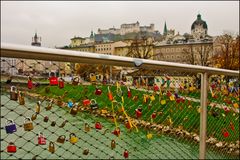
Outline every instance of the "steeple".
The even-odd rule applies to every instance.
[[[165,23],[164,28],[163,35],[167,35],[167,29],[166,20]]]
[[[94,35],[92,30],[91,33],[90,37],[91,39],[94,38]]]
[[[36,31],[34,37],[32,37],[32,41],[31,45],[34,46],[41,46],[41,37],[38,37],[37,33]]]

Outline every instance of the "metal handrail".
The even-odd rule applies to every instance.
[[[5,43],[1,43],[1,57],[18,58],[33,59],[53,61],[72,62],[79,63],[102,64],[112,65],[116,66],[135,67],[147,68],[162,69],[162,68],[167,69],[172,69],[176,70],[189,72],[194,73],[200,73],[217,74],[233,76],[239,76],[239,71],[228,70],[196,65],[184,64],[169,62],[160,61],[144,59],[133,58],[120,56],[108,55],[93,53],[77,51],[72,51],[60,49],[57,49],[41,47],[30,46],[14,44]]]

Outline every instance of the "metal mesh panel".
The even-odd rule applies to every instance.
[[[118,159],[128,158],[133,159],[197,159],[199,155],[200,105],[200,95],[201,79],[200,74],[196,74],[172,70],[158,69],[160,70],[102,65],[95,65],[20,59],[2,58],[1,62],[1,157],[5,159],[13,159],[17,158],[26,159],[75,159],[79,158],[88,159],[107,159],[111,158]],[[217,91],[218,86],[209,92],[208,120],[207,131],[208,138],[214,137],[214,144],[208,139],[207,158],[221,159],[236,158],[233,153],[238,149],[220,149],[222,148],[215,145],[223,141],[235,143],[239,138],[238,108],[222,116],[225,111],[219,106],[224,106],[225,100],[222,96],[212,98],[211,92],[223,94]],[[24,131],[27,116],[32,119],[33,129],[29,131]],[[239,103],[238,91],[230,96],[234,103]],[[40,131],[46,139],[46,144],[41,145],[38,140],[43,138],[38,138]],[[230,135],[227,139],[222,137],[222,128],[226,128]],[[53,154],[49,150],[51,141],[55,147]],[[7,130],[11,132],[14,124],[18,131],[7,134]],[[65,143],[60,143],[56,140],[65,136]],[[234,125],[235,131],[229,130],[230,121]],[[96,129],[97,121],[102,125],[102,130]],[[16,145],[16,153],[8,152],[13,149]],[[85,127],[85,123],[90,126],[90,131]],[[12,86],[16,86],[17,92],[15,92]],[[71,133],[76,134],[77,140],[73,134],[70,138]],[[58,82],[54,84],[55,76]],[[114,139],[116,146],[111,143]],[[17,94],[19,98],[13,100]],[[217,117],[213,108],[217,110]],[[6,120],[13,120],[13,124]],[[64,78],[61,83],[59,78]],[[212,78],[208,84],[212,84]],[[111,93],[113,100],[109,97]],[[72,144],[73,140],[78,142]],[[64,82],[64,87],[60,87]],[[229,94],[224,97],[229,98]]]

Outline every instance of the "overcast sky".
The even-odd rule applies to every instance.
[[[66,2],[56,1],[48,1],[42,2],[38,1],[34,2],[28,1],[24,2],[10,1],[1,1],[1,42],[15,43],[18,44],[30,45],[33,36],[36,30],[38,34],[42,37],[42,46],[49,47],[69,45],[71,38],[76,35],[77,36],[85,37],[90,35],[92,29],[96,34],[98,28],[105,29],[112,27],[119,28],[122,23],[134,23],[139,20],[140,25],[148,25],[151,23],[155,23],[155,29],[163,32],[164,23],[166,20],[168,29],[174,29],[181,34],[190,33],[191,25],[199,12],[202,16],[202,19],[206,21],[208,25],[208,34],[213,36],[222,34],[224,30],[235,32],[239,32],[239,2],[235,1],[214,1],[210,2],[204,1],[200,2],[186,1],[188,2],[180,1],[175,2],[173,1],[168,2],[154,1],[150,2],[146,1],[117,1],[113,2],[107,1],[85,1],[87,2],[79,1]]]

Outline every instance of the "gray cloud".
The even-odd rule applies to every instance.
[[[235,1],[223,1],[201,2],[199,1],[195,2],[191,1],[187,2],[183,1],[175,2],[172,1],[168,2],[154,1],[150,2],[144,1],[121,1],[110,2],[108,1],[90,1],[86,2],[82,1],[62,2],[53,1],[49,2],[31,1],[27,2],[1,1],[1,41],[4,42],[29,45],[31,42],[31,38],[36,30],[42,38],[42,45],[46,47],[50,47],[66,45],[70,44],[70,40],[74,35],[79,36],[89,36],[91,31],[97,32],[97,28],[109,28],[114,26],[118,28],[123,23],[131,23],[139,21],[141,25],[148,25],[151,23],[155,23],[155,29],[161,32],[163,31],[164,21],[166,20],[168,28],[174,29],[181,34],[186,32],[190,33],[190,28],[192,23],[196,18],[198,12],[202,15],[202,19],[206,21],[209,28],[208,33],[213,36],[222,34],[224,30],[229,30],[235,32],[239,32],[239,2]]]

